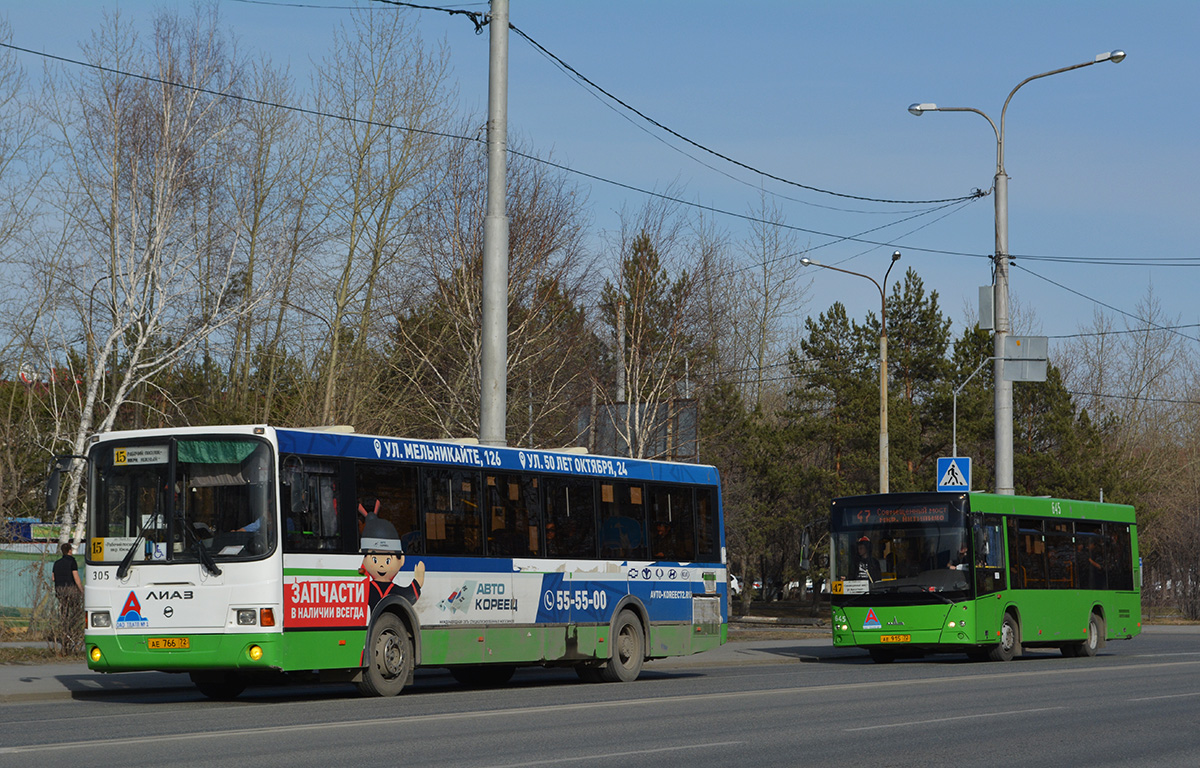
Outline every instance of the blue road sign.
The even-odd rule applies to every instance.
[[[940,457],[937,461],[937,492],[964,492],[970,490],[971,459],[967,457]]]

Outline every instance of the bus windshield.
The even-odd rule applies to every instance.
[[[257,439],[232,437],[199,438],[116,441],[99,444],[91,453],[91,487],[88,526],[88,560],[107,563],[203,562],[257,558],[271,554],[277,542],[270,448],[266,443]]]
[[[967,598],[971,592],[973,558],[970,554],[970,537],[962,505],[956,500],[901,505],[873,503],[865,498],[848,500],[847,505],[836,507],[832,519],[832,582],[841,583],[841,593],[851,599],[856,595],[896,595],[906,601],[935,602]]]

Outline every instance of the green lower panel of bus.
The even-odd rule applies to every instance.
[[[102,672],[145,670],[184,671],[215,669],[274,670],[284,669],[283,635],[278,633],[222,634],[180,634],[168,636],[161,633],[153,635],[111,635],[89,634],[86,639],[89,669]]]
[[[546,627],[524,626],[516,627],[426,628],[422,630],[421,665],[428,666],[492,663],[514,663],[567,662],[609,658],[609,625],[559,625]],[[727,625],[672,624],[651,626],[647,643],[647,654],[652,658],[693,654],[719,646],[727,638]]]

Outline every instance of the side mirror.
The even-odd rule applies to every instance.
[[[61,491],[62,473],[72,468],[74,456],[56,456],[52,462],[49,476],[47,480],[44,492],[44,499],[45,511],[49,513],[56,513],[58,509],[58,504]]]
[[[56,513],[58,508],[58,501],[61,490],[61,471],[55,466],[52,470],[47,480],[44,492],[44,499],[45,511],[48,513]]]

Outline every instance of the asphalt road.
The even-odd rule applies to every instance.
[[[342,685],[258,688],[232,703],[210,702],[184,685],[0,704],[0,765],[173,765],[352,766],[359,768],[402,766],[787,766],[804,765],[931,766],[1198,765],[1200,753],[1200,627],[1153,627],[1134,640],[1109,643],[1095,659],[1068,659],[1055,652],[1032,654],[1010,663],[974,663],[949,655],[876,666],[863,653],[833,649],[825,639],[733,644],[709,655],[648,665],[641,679],[631,684],[581,684],[571,671],[523,670],[505,688],[482,691],[463,690],[444,672],[418,673],[416,685],[395,699],[366,699]]]

